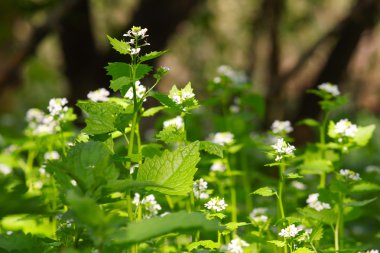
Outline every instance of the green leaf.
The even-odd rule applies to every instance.
[[[118,180],[112,181],[104,186],[105,191],[110,193],[117,192],[125,192],[128,190],[134,190],[138,188],[144,188],[152,186],[157,187],[162,187],[156,183],[151,182],[137,181],[130,179],[124,179],[122,180]]]
[[[276,193],[277,192],[268,187],[263,187],[261,188],[260,188],[253,192],[252,194],[254,194],[266,197],[275,195]]]
[[[323,237],[323,228],[324,227],[320,226],[319,227],[315,229],[315,227],[313,230],[310,236],[310,240],[313,241],[320,241]]]
[[[119,113],[115,119],[114,124],[114,125],[117,130],[123,133],[124,133],[126,128],[128,127],[132,120],[133,116],[133,114],[127,113]]]
[[[372,137],[375,129],[375,125],[368,125],[370,126],[362,127],[358,127],[358,129],[353,138],[355,143],[359,146],[363,146],[367,145],[367,144]]]
[[[220,228],[217,221],[211,221],[206,219],[204,214],[195,212],[196,213],[188,213],[184,211],[169,214],[162,217],[158,217],[139,221],[128,224],[127,228],[118,232],[118,233],[113,236],[113,241],[118,244],[121,243],[125,243],[129,244],[147,241],[147,240],[170,233],[176,232],[185,233],[190,233],[199,230],[214,231]]]
[[[163,105],[180,112],[182,111],[181,107],[180,107],[172,100],[166,95],[158,92],[150,92],[149,95],[154,98],[158,101]]]
[[[290,173],[286,175],[286,178],[291,179],[295,179],[302,178],[304,177],[296,173]]]
[[[327,210],[327,209],[319,211],[317,211],[311,208],[307,207],[306,208],[300,209],[298,209],[301,215],[313,220],[317,220],[327,224],[334,224],[336,221],[336,215],[334,211],[330,209]]]
[[[152,69],[152,67],[148,65],[144,64],[139,64],[138,66],[137,64],[136,72],[135,76],[136,80],[139,80],[146,76],[148,74],[149,74]]]
[[[327,160],[318,159],[314,160],[306,161],[300,166],[300,172],[303,174],[320,174],[324,172],[329,172],[333,171],[333,167],[331,161]]]
[[[352,187],[351,191],[354,192],[373,192],[380,191],[380,186],[378,184],[367,182],[359,182]]]
[[[130,78],[126,77],[122,76],[124,77],[117,78],[116,80],[111,80],[110,84],[110,88],[114,91],[123,90],[121,89],[125,90],[129,89],[130,86],[131,88],[132,82],[131,84]]]
[[[251,223],[243,222],[230,222],[226,224],[225,223],[226,228],[231,231],[234,231],[238,229],[239,227],[248,225]]]
[[[117,130],[117,127],[115,126],[115,122],[118,118],[120,114],[126,113],[126,109],[123,106],[118,104],[111,101],[104,102],[100,103],[91,101],[78,101],[77,106],[79,107],[89,115],[85,120],[86,126],[82,131],[88,134],[93,135],[109,133]]]
[[[200,247],[213,250],[214,249],[218,249],[220,246],[220,244],[211,240],[202,240],[200,241],[194,242],[188,245],[187,247],[188,251],[191,251]]]
[[[107,37],[109,41],[113,48],[121,54],[129,54],[129,48],[130,48],[129,44],[124,41],[118,40],[107,35]]]
[[[183,128],[179,129],[175,128],[177,127],[175,126],[169,125],[171,126],[166,127],[157,134],[156,137],[160,140],[166,143],[181,142],[187,141],[186,140],[186,134],[184,129]]]
[[[376,197],[371,199],[360,201],[351,201],[347,203],[344,203],[344,206],[352,206],[359,207],[367,205],[370,203],[374,202],[377,198],[378,197]]]
[[[140,62],[148,61],[149,60],[154,59],[166,53],[168,51],[154,51],[149,53],[148,53],[140,57]]]
[[[132,76],[131,73],[131,67],[129,64],[121,62],[114,62],[112,63],[108,63],[108,64],[105,68],[107,71],[107,75],[113,76],[111,78],[115,80],[121,77],[125,77],[129,78]]]
[[[246,105],[250,106],[257,114],[260,118],[264,118],[266,109],[266,103],[264,98],[262,95],[254,94],[248,94],[250,95],[245,95],[241,97],[241,103],[243,106]]]
[[[313,253],[315,252],[305,247],[301,247],[303,248],[299,248],[296,250],[292,252],[294,253]]]
[[[312,127],[319,127],[320,125],[320,123],[314,119],[310,118],[305,118],[307,119],[304,119],[300,121],[297,122],[297,125],[304,125]]]
[[[1,234],[0,237],[0,252],[24,253],[35,253],[37,248],[40,252],[44,252],[44,249],[46,249],[48,240],[40,238],[34,235],[30,234],[25,234],[21,232],[14,232],[13,234],[9,235]]]
[[[152,158],[146,158],[145,162],[141,166],[138,171],[137,178],[138,181],[145,181],[152,182],[171,189],[167,189],[155,187],[150,187],[147,189],[155,190],[165,194],[174,195],[185,195],[192,190],[193,178],[196,171],[196,166],[200,159],[199,155],[199,142],[194,142],[186,146],[181,147],[172,152],[165,150],[161,156],[155,156]]]
[[[149,117],[153,116],[157,113],[166,108],[165,106],[158,106],[150,108],[142,113],[142,117]]]
[[[79,143],[69,150],[65,160],[49,163],[47,167],[53,174],[56,179],[60,184],[64,192],[70,189],[75,189],[70,182],[73,178],[81,190],[88,195],[93,195],[97,189],[111,181],[113,181],[117,179],[119,172],[115,167],[111,159],[111,152],[104,143],[91,141],[84,143]]]
[[[223,158],[223,156],[224,146],[208,141],[201,141],[200,144],[200,150],[203,150],[210,154],[216,155],[217,156],[221,158]]]
[[[272,240],[270,241],[266,241],[269,243],[276,245],[278,247],[284,247],[285,246],[285,242],[277,240]]]

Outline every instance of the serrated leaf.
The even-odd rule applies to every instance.
[[[278,247],[284,247],[285,246],[285,242],[277,240],[272,240],[270,241],[266,241],[269,243],[276,245]]]
[[[168,51],[153,51],[151,52],[146,54],[140,57],[140,62],[148,61],[149,60],[154,59],[166,53]]]
[[[156,135],[157,139],[158,139],[166,143],[181,142],[186,141],[186,134],[184,129],[183,128],[179,129],[177,129],[177,127],[173,125],[169,125],[171,126],[166,127],[162,130]]]
[[[105,68],[107,71],[107,75],[113,76],[111,78],[115,80],[121,77],[125,77],[129,78],[132,76],[131,73],[131,68],[129,64],[121,62],[114,62],[112,63],[108,63],[108,64]]]
[[[107,37],[109,41],[113,48],[121,54],[129,54],[129,48],[130,48],[129,44],[124,41],[118,40],[107,35]]]
[[[145,162],[141,166],[138,171],[137,178],[138,181],[146,181],[153,182],[171,189],[166,189],[155,187],[150,187],[147,189],[155,190],[165,194],[174,195],[185,195],[192,189],[193,177],[196,171],[196,166],[200,159],[199,155],[199,142],[194,142],[186,146],[181,147],[176,150],[171,152],[166,149],[161,156],[155,156],[152,158],[146,158]]]
[[[239,227],[248,225],[251,223],[243,222],[230,222],[226,224],[225,223],[226,228],[231,231],[234,231],[238,229]]]
[[[31,234],[25,234],[21,232],[14,232],[13,234],[9,235],[1,234],[0,237],[0,252],[30,253],[34,253],[37,249],[43,252],[44,250],[48,245],[47,243],[48,241]]]
[[[161,186],[157,184],[152,182],[148,182],[138,181],[130,179],[124,179],[122,180],[118,180],[112,181],[104,186],[105,191],[110,193],[115,192],[125,192],[128,190],[134,190],[140,188],[145,188],[150,186],[161,187]]]
[[[154,98],[158,101],[163,105],[168,107],[177,111],[182,111],[182,109],[172,100],[166,95],[158,92],[150,92],[149,95],[150,96]]]
[[[142,117],[149,117],[153,116],[157,113],[166,108],[165,106],[158,106],[150,108],[142,113]]]
[[[254,194],[266,197],[275,195],[276,193],[276,191],[274,191],[270,188],[268,187],[264,187],[260,188],[253,192],[252,194]]]
[[[358,127],[357,131],[355,134],[353,138],[355,143],[360,146],[364,146],[367,145],[367,144],[372,137],[373,133],[375,129],[375,125],[368,125],[370,126],[362,127]]]
[[[216,242],[209,240],[203,240],[195,242],[194,242],[188,245],[187,247],[188,251],[191,251],[200,247],[213,250],[214,249],[218,249],[220,246],[220,244]]]
[[[313,229],[313,230],[310,236],[310,240],[313,241],[318,241],[322,239],[323,237],[323,227],[321,226],[316,229]]]
[[[293,251],[293,253],[313,253],[315,252],[307,248],[303,247],[301,248],[296,249],[298,250]]]
[[[126,77],[122,76],[124,77],[117,78],[116,80],[111,80],[110,84],[110,88],[115,92],[122,89],[124,90],[129,89],[130,86],[131,88],[132,82],[131,84],[130,78]]]
[[[188,213],[184,211],[169,214],[162,217],[158,217],[139,221],[128,224],[127,228],[123,230],[119,230],[118,233],[113,236],[113,240],[116,244],[125,243],[129,244],[141,242],[160,236],[170,233],[176,232],[185,233],[190,233],[198,230],[213,231],[219,229],[218,221],[211,221],[206,219],[204,214],[200,213]]]
[[[216,155],[217,156],[221,158],[223,158],[223,156],[224,146],[208,141],[201,141],[200,144],[200,150],[203,150],[210,154]]]
[[[139,80],[143,78],[148,74],[151,72],[152,68],[151,66],[144,64],[140,64],[138,65],[137,66],[135,76],[136,80]]]
[[[117,104],[110,101],[99,103],[91,101],[78,101],[77,106],[79,107],[89,115],[85,120],[86,126],[82,131],[90,135],[104,134],[112,132],[117,130],[116,125],[115,127],[115,122],[119,115],[124,113],[127,110],[121,105]]]
[[[117,130],[123,133],[124,133],[126,128],[128,127],[132,120],[133,116],[133,114],[125,113],[119,113],[115,119],[114,124],[114,125]]]
[[[304,216],[311,219],[320,221],[327,224],[334,224],[336,221],[336,215],[334,211],[330,209],[320,210],[322,211],[317,211],[308,207],[305,208],[297,210]]]
[[[296,173],[290,173],[286,175],[286,178],[291,179],[303,178],[304,177]]]

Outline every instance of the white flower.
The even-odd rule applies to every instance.
[[[136,93],[137,97],[141,99],[144,95],[146,91],[146,87],[142,85],[140,81],[136,81],[135,84]],[[127,92],[124,97],[128,98],[132,100],[134,96],[133,92],[133,88],[131,86]]]
[[[266,223],[268,220],[268,216],[266,214],[267,212],[267,208],[256,208],[254,209],[253,209],[249,216],[255,224],[257,224]]]
[[[28,110],[26,114],[26,120],[29,122],[38,122],[42,121],[45,115],[44,112],[39,109],[35,108],[32,108]]]
[[[361,179],[360,176],[360,174],[355,172],[351,170],[346,169],[342,169],[339,171],[340,175],[341,175],[345,177],[354,181],[357,181]]]
[[[236,71],[229,66],[225,65],[222,65],[218,67],[217,71],[220,75],[228,77],[234,84],[241,84],[246,82],[247,81],[247,77],[244,72],[240,71]]]
[[[285,133],[287,134],[293,131],[293,127],[291,125],[290,121],[283,121],[275,120],[272,124],[271,129],[273,133]]]
[[[225,202],[223,198],[221,199],[218,198],[220,197],[215,197],[211,199],[206,203],[205,202],[205,207],[210,210],[218,212],[223,211],[228,206]]]
[[[346,137],[354,137],[357,131],[358,130],[357,125],[353,124],[347,119],[343,119],[341,120],[335,124],[335,126],[334,130],[335,134]]]
[[[138,205],[140,204],[140,194],[139,193],[135,193],[132,203],[137,206]]]
[[[323,83],[318,86],[319,89],[331,94],[333,96],[338,96],[340,95],[340,91],[338,89],[337,85],[334,85],[330,83]]]
[[[100,89],[94,91],[90,91],[87,95],[87,98],[95,102],[102,101],[107,101],[110,94],[110,92],[104,88],[100,88]]]
[[[184,126],[184,121],[182,117],[178,116],[174,118],[163,122],[164,129],[165,128],[166,128],[170,126],[175,126],[178,130],[183,128]]]
[[[219,133],[211,134],[209,139],[210,139],[211,142],[221,145],[225,145],[226,144],[228,145],[233,143],[234,139],[234,135],[232,133],[228,132],[217,132]]]
[[[1,174],[7,175],[11,173],[12,172],[12,168],[7,165],[0,163],[0,173],[3,173]]]
[[[59,153],[56,151],[49,151],[51,152],[46,152],[44,155],[44,159],[47,160],[58,160],[60,157]]]
[[[289,226],[285,228],[280,231],[279,236],[286,238],[287,238],[294,237],[292,238],[296,237],[299,232],[303,230],[301,228],[297,228],[294,224],[292,224],[290,225]]]
[[[139,168],[139,164],[135,164],[131,166],[130,169],[130,174],[133,174],[136,169]]]
[[[194,196],[199,199],[205,199],[209,198],[209,194],[207,193],[208,183],[203,179],[201,178],[193,182],[193,188]]]
[[[42,111],[38,109],[34,108],[27,110],[26,117],[27,122],[28,120],[27,134],[30,133],[30,134],[35,136],[42,135],[54,134],[56,132],[60,130],[59,124],[60,123],[56,121],[52,115],[47,115]]]
[[[220,172],[224,172],[226,169],[226,167],[224,163],[220,160],[216,161],[212,164],[212,165],[210,169],[211,171]]]
[[[368,250],[363,252],[357,252],[360,253],[379,253],[379,250],[375,249],[370,249],[372,250]]]
[[[243,253],[243,248],[249,246],[249,244],[243,240],[239,238],[236,238],[232,240],[231,241],[227,246],[226,249],[227,252],[234,253]]]
[[[285,142],[283,138],[278,138],[277,141],[272,147],[275,151],[277,155],[275,159],[275,161],[281,161],[284,155],[290,156],[294,155],[294,153],[295,147]]]
[[[68,111],[68,107],[66,106],[68,102],[69,101],[65,98],[51,98],[49,102],[48,109],[51,115],[54,116],[58,116],[61,118],[63,117],[64,113]]]
[[[137,193],[135,193],[132,203],[137,206],[142,205],[142,206],[144,210],[144,218],[150,218],[157,215],[159,210],[161,210],[162,209],[155,199],[154,195],[152,194],[149,195],[140,200],[140,195]]]
[[[308,187],[306,185],[301,182],[297,181],[293,181],[291,182],[291,186],[292,186],[297,189],[300,190],[304,190]]]
[[[136,37],[145,38],[149,36],[145,33],[149,30],[146,28],[141,29],[141,27],[134,27],[136,26],[132,27],[132,29],[130,29],[127,33],[123,34],[123,36],[128,37],[133,37],[131,38]]]
[[[129,50],[131,55],[135,55],[139,53],[141,50],[141,48],[130,48],[127,50]]]
[[[306,201],[309,207],[314,209],[319,212],[320,211],[326,209],[331,209],[331,208],[330,204],[322,202],[321,203],[318,199],[319,197],[319,193],[314,193],[309,195]]]

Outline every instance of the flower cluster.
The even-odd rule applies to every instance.
[[[177,105],[181,105],[187,101],[188,101],[196,96],[194,94],[190,84],[187,84],[184,88],[180,90],[175,86],[174,85],[169,94],[169,98],[174,101]]]
[[[103,88],[101,88],[94,91],[90,91],[87,95],[87,98],[94,102],[104,101],[108,101],[108,97],[110,94],[110,93],[107,89]]]
[[[375,249],[370,249],[372,250],[368,250],[363,252],[357,252],[360,253],[379,253],[379,250]]]
[[[57,116],[62,119],[67,111],[68,111],[68,107],[66,105],[68,104],[68,100],[65,98],[53,98],[49,100],[48,110],[52,116]]]
[[[293,224],[292,224],[287,227],[283,229],[281,229],[280,233],[278,235],[285,238],[292,238],[296,237],[299,232],[302,231],[302,228],[299,228],[297,227]]]
[[[183,128],[184,126],[184,121],[182,117],[178,116],[174,118],[169,120],[164,121],[163,124],[164,128],[169,128],[167,127],[173,126],[177,129],[179,130]]]
[[[133,200],[132,203],[137,206],[141,205],[143,208],[144,213],[143,216],[145,218],[150,218],[155,216],[159,213],[157,212],[162,209],[160,205],[160,204],[157,203],[153,194],[146,196],[141,200],[140,199],[140,195],[137,193],[136,192]]]
[[[354,137],[358,129],[357,125],[353,124],[347,119],[343,119],[341,120],[335,124],[334,130],[333,130],[335,134],[339,137]]]
[[[46,152],[44,155],[44,159],[47,160],[56,160],[60,159],[60,156],[58,152],[53,150],[54,151]]]
[[[268,216],[266,215],[267,211],[267,208],[257,208],[253,209],[249,216],[253,223],[257,225],[259,225],[267,222],[268,220]]]
[[[217,72],[220,76],[215,77],[214,80],[215,83],[221,83],[222,81],[222,77],[226,77],[234,84],[242,84],[247,82],[247,77],[244,72],[235,70],[231,67],[227,65],[222,65],[218,67]]]
[[[194,180],[193,187],[193,191],[195,198],[201,199],[205,199],[209,198],[209,194],[207,193],[208,183],[203,179],[201,178],[195,181]]]
[[[211,164],[210,171],[219,172],[224,172],[226,169],[226,165],[222,162],[224,161],[219,160],[215,161],[212,165]]]
[[[217,212],[219,212],[225,210],[228,205],[225,203],[224,198],[220,199],[218,198],[220,197],[213,197],[215,198],[211,198],[206,204],[205,202],[205,207],[210,210]]]
[[[247,242],[239,238],[234,238],[236,239],[231,240],[231,242],[226,246],[221,247],[221,251],[223,251],[231,253],[243,253],[245,247],[248,247],[249,245]]]
[[[147,28],[135,27],[134,25],[133,28],[123,35],[125,37],[129,37],[129,41],[125,42],[130,46],[128,49],[130,55],[136,55],[140,53],[141,49],[142,46],[146,46],[151,44],[147,43],[146,39],[149,35],[145,34],[147,33]],[[141,44],[141,40],[143,41]]]
[[[314,193],[309,195],[306,201],[309,207],[314,209],[319,212],[320,211],[326,209],[331,209],[331,208],[330,204],[322,202],[321,203],[318,199],[319,197],[319,193]]]
[[[233,143],[234,141],[234,136],[232,133],[228,132],[217,132],[219,133],[212,134],[210,135],[209,140],[214,143],[221,145],[223,145],[223,146],[227,144],[228,145]]]
[[[276,120],[272,123],[271,128],[272,132],[278,134],[287,134],[293,131],[293,127],[291,125],[290,121],[282,121]]]
[[[335,97],[340,95],[340,92],[337,86],[338,85],[334,85],[330,83],[323,83],[318,86],[318,88],[323,91],[324,91],[329,94]]]
[[[361,179],[360,174],[355,172],[351,170],[345,169],[341,169],[339,172],[339,174],[348,179],[355,181],[357,181]]]
[[[135,83],[135,87],[136,93],[137,98],[141,99],[144,95],[146,91],[146,87],[142,85],[140,81],[136,81]],[[126,93],[124,97],[129,98],[131,100],[133,100],[134,96],[133,89],[133,87],[130,87]]]
[[[275,150],[276,156],[275,161],[280,161],[286,156],[292,156],[294,155],[295,147],[285,142],[283,138],[280,138],[276,140],[278,141],[271,147]]]
[[[0,173],[3,173],[1,174],[7,175],[11,173],[12,172],[12,168],[7,165],[0,163]]]

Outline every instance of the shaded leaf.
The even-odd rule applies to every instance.
[[[223,158],[223,156],[224,146],[208,141],[201,141],[200,144],[200,150],[203,150],[210,154],[216,155],[217,156],[221,158]]]

